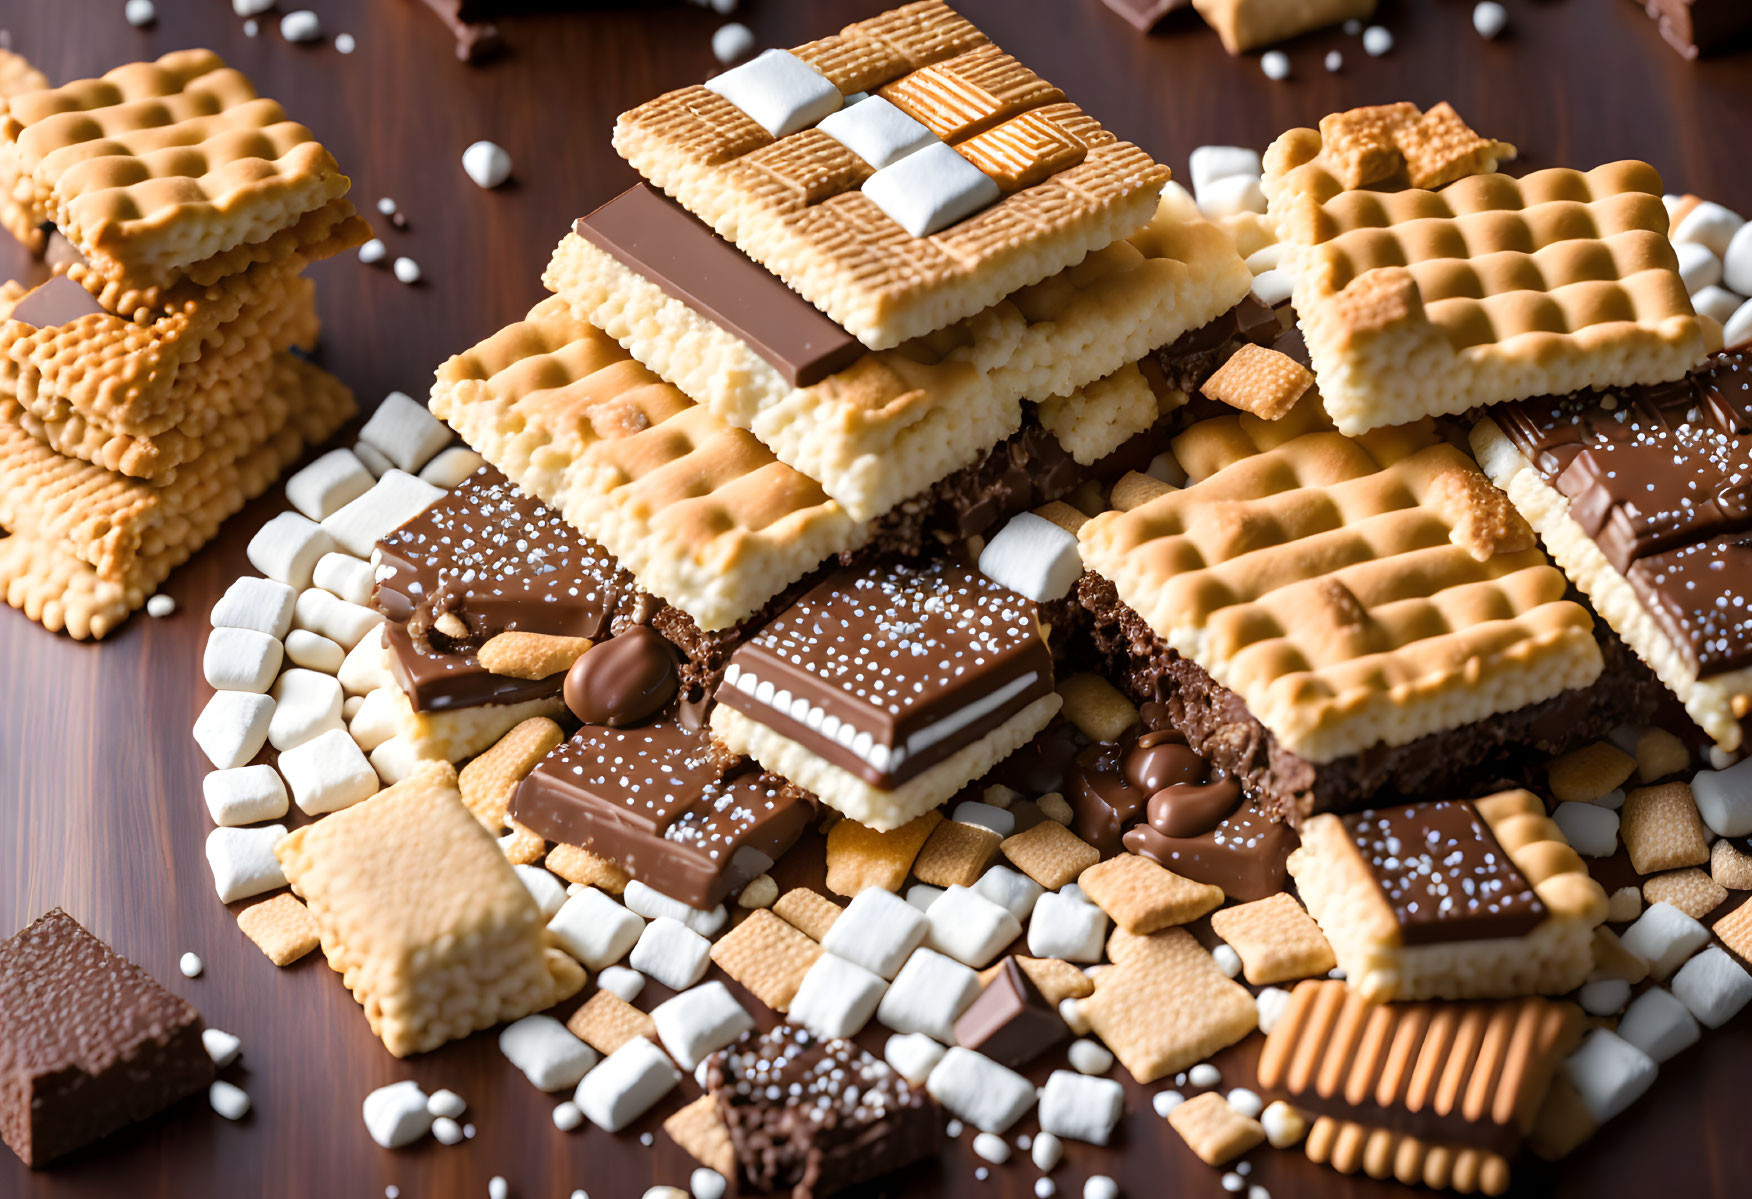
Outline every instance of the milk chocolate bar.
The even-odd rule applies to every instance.
[[[62,910],[54,909],[0,946],[0,1136],[28,1167],[38,1167],[156,1113],[212,1083],[215,1067],[202,1045],[203,1021],[195,1009],[96,938]]]

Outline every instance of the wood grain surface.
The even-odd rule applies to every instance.
[[[223,536],[169,581],[176,616],[134,620],[98,647],[73,643],[0,608],[0,929],[9,932],[58,904],[244,1041],[241,1066],[226,1072],[252,1095],[253,1114],[232,1126],[197,1101],[48,1171],[31,1173],[0,1152],[0,1196],[381,1196],[391,1183],[406,1197],[484,1196],[489,1178],[503,1174],[517,1197],[637,1198],[653,1182],[685,1185],[692,1163],[660,1134],[653,1149],[593,1130],[563,1136],[550,1125],[551,1098],[536,1094],[483,1035],[406,1063],[388,1057],[319,953],[284,972],[269,965],[215,898],[202,847],[209,826],[199,788],[206,766],[188,732],[207,695],[198,666],[208,608],[244,564],[244,543],[280,501],[271,495],[232,521]],[[0,27],[57,82],[185,46],[212,46],[316,131],[352,176],[361,210],[394,196],[409,219],[406,230],[381,229],[392,253],[418,260],[426,281],[413,289],[348,257],[318,267],[326,363],[370,403],[392,388],[423,397],[436,363],[517,317],[541,295],[538,273],[568,223],[633,179],[608,145],[614,115],[638,101],[711,72],[710,33],[723,18],[674,2],[505,20],[511,55],[482,69],[456,63],[448,36],[417,0],[300,0],[358,40],[354,55],[284,43],[271,16],[251,40],[225,0],[159,0],[156,27],[130,29],[120,0],[0,0]],[[1752,52],[1689,66],[1664,45],[1637,7],[1620,0],[1509,0],[1510,33],[1487,44],[1470,27],[1471,0],[1407,0],[1382,6],[1397,47],[1379,60],[1336,31],[1292,44],[1295,79],[1270,83],[1254,58],[1230,59],[1192,18],[1144,39],[1092,0],[962,0],[962,8],[993,37],[1115,129],[1183,172],[1187,151],[1204,142],[1264,145],[1281,129],[1357,103],[1450,100],[1480,129],[1518,144],[1523,168],[1646,157],[1679,189],[1752,211]],[[1752,1064],[1752,1019],[1742,1019],[1665,1068],[1653,1094],[1564,1167],[1520,1170],[1516,1191],[1526,1194],[1744,1196],[1752,1170],[1744,1094]],[[1113,1153],[1076,1147],[1053,1177],[1068,1198],[1092,1171],[1127,1175],[1129,1195],[1221,1195],[1217,1172],[1198,1163],[1133,1088]],[[462,1093],[479,1135],[462,1146],[381,1151],[366,1138],[359,1103],[370,1088],[407,1077]],[[939,1163],[894,1176],[869,1194],[1030,1196],[1035,1172],[1024,1163],[976,1184],[966,1138]],[[761,45],[792,45],[879,10],[881,0],[743,0]],[[1397,1188],[1332,1175],[1289,1153],[1254,1152],[1252,1177],[1277,1196],[1397,1194]],[[481,192],[459,170],[460,150],[481,136],[501,142],[517,164],[513,186]],[[186,949],[206,959],[206,974],[186,981],[175,964]],[[1345,69],[1328,75],[1320,59],[1338,47]]]

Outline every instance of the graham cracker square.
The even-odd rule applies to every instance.
[[[1743,903],[1732,912],[1716,921],[1711,930],[1724,946],[1744,961],[1752,962],[1752,903]]]
[[[1264,1141],[1265,1133],[1260,1122],[1239,1113],[1220,1092],[1211,1091],[1195,1096],[1171,1110],[1167,1118],[1168,1122],[1202,1161],[1211,1166],[1220,1166],[1244,1154]]]
[[[1049,1002],[1055,1006],[1067,998],[1081,999],[1093,993],[1095,984],[1079,967],[1065,960],[1017,955],[1013,958],[1019,968]],[[982,988],[990,984],[1003,967],[1003,958],[978,973]]]
[[[319,945],[320,935],[316,920],[305,905],[289,892],[281,893],[239,911],[236,918],[239,927],[264,953],[274,965],[284,967],[300,959]]]
[[[1312,373],[1303,365],[1280,351],[1247,342],[1202,385],[1202,392],[1209,398],[1269,421],[1276,421],[1287,415],[1314,381]]]
[[[1185,878],[1140,855],[1125,853],[1085,869],[1076,880],[1088,897],[1114,920],[1116,925],[1132,934],[1148,934],[1170,926],[1188,923],[1218,908],[1225,898],[1221,888]]]
[[[1633,867],[1638,874],[1648,874],[1707,863],[1710,857],[1708,836],[1699,814],[1688,783],[1676,782],[1631,790],[1621,811],[1621,835]]]
[[[808,888],[795,888],[788,891],[776,900],[771,910],[794,927],[817,942],[821,941],[843,910],[839,904]]]
[[[1104,1042],[1139,1083],[1145,1084],[1194,1064],[1244,1037],[1257,1026],[1257,1007],[1251,993],[1222,973],[1212,958],[1184,929],[1172,928],[1143,937],[1117,932],[1112,941],[1127,937],[1122,953],[1109,946],[1115,964],[1097,975],[1094,993],[1079,1004],[1094,1034]]]
[[[734,1148],[728,1128],[718,1111],[715,1099],[709,1094],[704,1094],[679,1109],[664,1121],[662,1127],[672,1140],[697,1161],[728,1179],[735,1177],[735,1163]]]
[[[938,887],[971,886],[979,879],[995,855],[1002,840],[998,833],[986,826],[945,819],[933,829],[913,864],[913,874],[921,882]]]
[[[1728,898],[1728,890],[1702,869],[1693,867],[1668,872],[1648,878],[1643,885],[1643,894],[1647,903],[1666,902],[1695,919],[1701,920]]]
[[[1020,870],[1048,890],[1056,890],[1075,879],[1100,859],[1099,851],[1055,821],[1046,820],[1003,840],[1000,847],[1005,856]]]
[[[459,770],[458,784],[464,803],[489,831],[497,835],[506,823],[511,796],[521,781],[547,753],[560,744],[564,736],[559,724],[543,716],[524,721],[511,729],[496,743]]]
[[[903,886],[915,859],[928,838],[944,816],[934,809],[889,832],[879,832],[850,819],[842,819],[829,830],[826,842],[827,888],[837,894],[853,897],[870,886],[897,892]]]
[[[756,910],[713,945],[709,953],[712,961],[776,1012],[786,1012],[808,970],[823,952],[816,942],[768,910]]]
[[[567,1029],[605,1056],[613,1053],[629,1041],[642,1036],[656,1043],[658,1039],[654,1019],[611,992],[599,989],[565,1021]]]
[[[1259,985],[1325,974],[1337,965],[1334,951],[1311,916],[1288,893],[1279,893],[1263,899],[1216,912],[1212,917],[1212,929],[1238,953],[1248,982]]]
[[[578,846],[562,843],[553,846],[547,854],[544,866],[570,883],[594,887],[612,895],[622,894],[631,878],[630,874],[608,859]]]

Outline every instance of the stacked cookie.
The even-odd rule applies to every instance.
[[[332,434],[355,410],[346,388],[292,353],[315,344],[314,286],[300,275],[306,263],[360,243],[369,232],[346,197],[350,182],[315,138],[210,51],[183,51],[52,89],[44,87],[10,96],[0,131],[0,182],[6,195],[5,227],[46,253],[56,275],[34,291],[9,284],[0,300],[0,528],[0,583],[9,602],[46,626],[82,638],[104,636],[149,597],[164,579],[311,444]]]

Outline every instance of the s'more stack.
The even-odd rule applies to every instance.
[[[313,347],[317,333],[313,284],[300,275],[306,264],[361,242],[369,232],[346,196],[350,182],[314,136],[210,51],[188,49],[51,89],[39,75],[7,96],[0,125],[0,225],[50,261],[54,277],[31,291],[13,282],[0,289],[0,528],[0,591],[32,619],[81,639],[104,636],[149,598],[166,577],[311,445],[330,435],[355,412],[348,389],[293,353]],[[4,73],[9,81],[25,76],[15,55]]]

